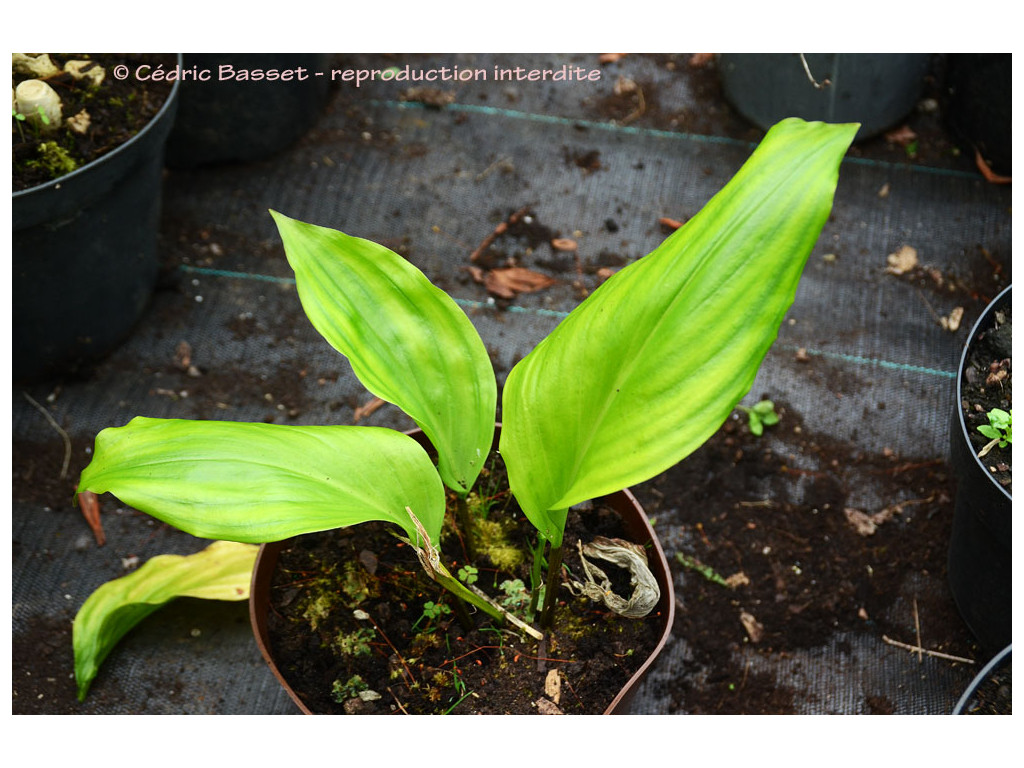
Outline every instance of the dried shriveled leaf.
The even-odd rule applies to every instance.
[[[510,299],[521,293],[530,293],[542,290],[549,287],[557,282],[554,278],[522,267],[509,267],[490,270],[484,276],[483,282],[489,293],[501,298]]]
[[[78,699],[83,700],[103,661],[124,635],[146,617],[171,600],[183,596],[217,600],[236,601],[248,599],[252,571],[258,549],[255,545],[223,541],[216,541],[203,550],[191,556],[165,555],[153,557],[137,570],[123,577],[105,583],[89,596],[77,614],[73,626],[73,641]]]
[[[741,611],[740,618],[742,624],[749,638],[752,643],[758,643],[762,639],[764,632],[764,626],[753,615],[746,611]]]
[[[888,265],[885,271],[890,274],[901,275],[906,273],[912,270],[918,266],[918,257],[916,249],[908,245],[903,245],[897,252],[890,254],[887,258]]]

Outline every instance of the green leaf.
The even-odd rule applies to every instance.
[[[724,189],[659,248],[606,281],[510,372],[503,393],[501,451],[507,464],[511,487],[528,517],[554,546],[561,543],[566,509],[573,504],[645,481],[683,459],[715,432],[747,391],[793,300],[802,269],[829,214],[841,160],[853,138],[857,125],[831,125],[788,119],[772,128],[756,151]]]
[[[216,540],[204,550],[190,556],[164,555],[153,557],[133,573],[105,583],[90,595],[77,614],[73,626],[73,642],[78,699],[83,700],[103,661],[124,635],[146,617],[174,598],[185,597],[232,601],[248,600],[252,572],[258,548],[254,545]]]
[[[124,427],[103,429],[97,437],[94,458],[82,473],[78,490],[112,493],[125,503],[198,537],[257,543],[374,520],[397,523],[415,543],[420,540],[406,509],[410,507],[433,541],[437,542],[445,508],[444,490],[432,461],[422,447],[408,436],[385,428],[345,426],[300,426],[136,417]]]
[[[431,284],[415,266],[383,246],[333,230],[297,221],[272,210],[288,259],[296,275],[299,296],[308,318],[326,340],[349,359],[355,374],[371,393],[403,409],[423,430],[438,452],[440,473],[445,484],[463,495],[472,487],[492,445],[496,407],[496,381],[486,348],[468,317],[449,296]]]

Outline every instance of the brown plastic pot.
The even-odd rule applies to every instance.
[[[615,510],[621,516],[627,539],[648,547],[650,569],[658,583],[661,594],[653,613],[659,622],[660,633],[658,643],[648,658],[613,699],[603,714],[628,714],[637,690],[666,644],[673,624],[675,602],[673,580],[665,554],[643,509],[632,493],[627,489],[593,500]],[[291,687],[278,667],[268,634],[267,619],[270,607],[270,588],[274,572],[281,552],[289,546],[292,539],[264,544],[260,547],[254,568],[250,593],[250,619],[258,647],[274,675],[303,714],[314,714]],[[422,431],[414,430],[407,433],[431,452],[432,448]],[[496,430],[493,446],[497,449],[500,423]]]

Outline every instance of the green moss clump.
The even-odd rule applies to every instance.
[[[348,699],[357,697],[359,693],[368,689],[368,684],[358,675],[354,675],[346,681],[336,679],[332,685],[332,696],[336,702],[343,703]]]
[[[371,594],[370,586],[372,581],[368,573],[353,560],[344,562],[341,589],[350,599],[348,606],[354,608],[369,598]]]
[[[65,149],[55,142],[42,142],[38,147],[39,157],[30,164],[45,170],[53,178],[57,178],[78,169],[78,163]]]
[[[374,639],[375,634],[374,630],[367,628],[360,628],[353,632],[347,633],[340,633],[335,640],[333,644],[340,654],[346,656],[363,656],[371,654],[370,642]]]
[[[514,525],[514,521],[482,520],[476,520],[478,539],[477,545],[479,553],[488,557],[495,567],[508,572],[513,572],[525,561],[525,554],[521,548],[513,545],[507,540],[508,533],[502,522]]]
[[[312,630],[317,630],[321,622],[327,618],[338,605],[342,602],[338,594],[324,589],[316,589],[316,585],[306,592],[302,614],[303,618],[308,621]]]

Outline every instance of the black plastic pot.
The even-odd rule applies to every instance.
[[[186,169],[221,163],[251,161],[268,157],[290,146],[309,130],[322,113],[329,95],[331,57],[327,54],[204,53],[184,55],[184,65],[189,72],[208,73],[210,80],[192,79],[182,83],[177,119],[167,145],[167,163],[168,167]],[[268,72],[293,72],[290,80],[268,79]],[[264,79],[238,80],[240,72],[254,78],[259,71]]]
[[[987,663],[973,680],[956,705],[952,714],[956,715],[967,714],[1010,714],[1011,692],[1004,689],[1009,687],[1009,680],[1005,679],[1011,666],[1012,654],[1012,645],[1008,645]]]
[[[13,263],[13,373],[15,381],[29,381],[73,371],[104,356],[125,338],[149,302],[158,272],[157,243],[159,225],[164,147],[174,119],[179,88],[175,83],[166,102],[150,123],[132,139],[104,156],[63,177],[12,195]]]
[[[673,580],[667,559],[644,511],[632,493],[628,489],[594,500],[619,512],[628,539],[646,547],[649,543],[649,567],[659,586],[660,598],[651,615],[658,617],[659,640],[651,654],[610,703],[603,714],[628,714],[637,690],[664,647],[670,635],[674,619],[675,601]],[[270,642],[267,619],[270,608],[270,590],[274,572],[281,552],[291,544],[291,540],[261,544],[254,568],[250,592],[250,619],[258,647],[274,675],[303,714],[315,714],[289,684],[280,670],[276,656]],[[434,450],[421,430],[414,430],[408,433],[429,451]],[[497,449],[499,432],[495,431],[494,445]]]
[[[1007,176],[1012,172],[1012,58],[1010,53],[963,53],[949,55],[947,61],[946,82],[948,93],[946,113],[949,126],[958,139],[966,143],[971,151],[978,150],[994,172]]]
[[[824,53],[804,55],[814,80],[820,84],[827,80],[831,83],[818,89],[808,77],[799,54],[721,54],[718,64],[725,97],[745,118],[766,130],[780,120],[789,117],[836,122],[861,122],[857,140],[869,138],[892,126],[912,110],[921,94],[924,77],[930,65],[930,54],[874,54]]]
[[[1011,559],[1012,555],[1011,494],[994,479],[971,443],[961,407],[963,384],[972,344],[979,334],[991,328],[996,311],[1010,304],[1012,287],[1007,287],[988,306],[972,329],[962,355],[956,383],[956,398],[951,428],[951,460],[958,482],[948,561],[948,579],[958,609],[968,627],[987,651],[994,653],[1008,645],[1011,639],[1012,591]]]

